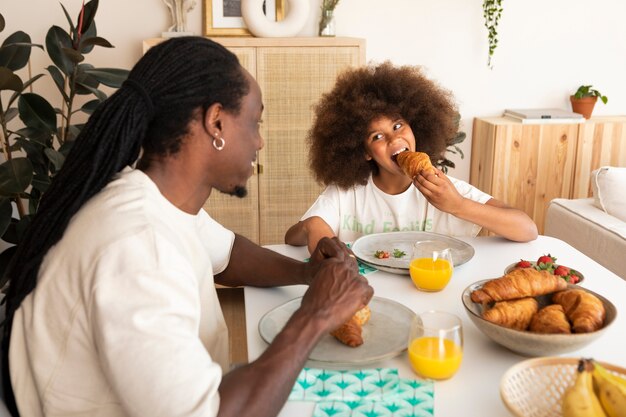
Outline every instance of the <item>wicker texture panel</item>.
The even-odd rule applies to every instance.
[[[266,107],[263,126],[266,143],[264,148],[260,153],[260,160],[264,167],[264,173],[259,176],[259,204],[261,208],[260,223],[260,241],[261,245],[283,243],[286,229],[296,222],[314,201],[321,191],[321,187],[314,182],[308,167],[308,151],[305,140],[313,118],[312,106],[320,98],[321,94],[331,89],[338,73],[347,67],[361,64],[360,59],[360,48],[356,47],[315,47],[299,48],[295,47],[259,48],[257,56],[257,78],[262,88]]]

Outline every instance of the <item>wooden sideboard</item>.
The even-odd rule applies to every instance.
[[[321,192],[321,187],[313,179],[308,166],[308,150],[305,140],[314,116],[312,107],[324,93],[331,89],[339,73],[348,67],[363,65],[365,61],[365,40],[353,38],[279,38],[224,37],[211,39],[222,44],[237,55],[241,63],[257,80],[262,90],[265,108],[261,129],[266,145],[258,154],[258,171],[248,182],[248,196],[243,199],[213,193],[204,207],[210,215],[226,227],[262,245],[283,243],[285,233],[289,226],[297,222]],[[144,51],[159,42],[164,39],[151,39],[144,42]]]
[[[507,117],[475,118],[473,126],[470,183],[500,200],[527,213],[537,224],[539,233],[543,233],[545,212],[550,201],[555,198],[584,198],[592,195],[590,176],[591,171],[601,166],[626,166],[626,116],[594,117],[581,124],[523,124]]]

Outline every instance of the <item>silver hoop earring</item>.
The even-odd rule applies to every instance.
[[[220,151],[224,148],[225,144],[225,140],[221,137],[217,138],[214,138],[212,142],[212,144],[216,150]],[[218,143],[219,140],[219,145]]]

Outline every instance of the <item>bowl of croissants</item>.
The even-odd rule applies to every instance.
[[[497,343],[513,351],[526,356],[538,356],[555,355],[580,349],[600,337],[615,320],[617,313],[616,307],[606,298],[590,290],[566,282],[560,277],[544,271],[527,268],[513,270],[500,278],[483,280],[471,284],[462,292],[462,302],[471,321],[487,336]]]

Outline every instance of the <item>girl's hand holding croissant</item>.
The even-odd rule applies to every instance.
[[[464,198],[457,190],[450,180],[441,170],[435,168],[430,171],[423,171],[414,178],[414,184],[430,203],[439,210],[444,212],[456,215],[462,208]]]

